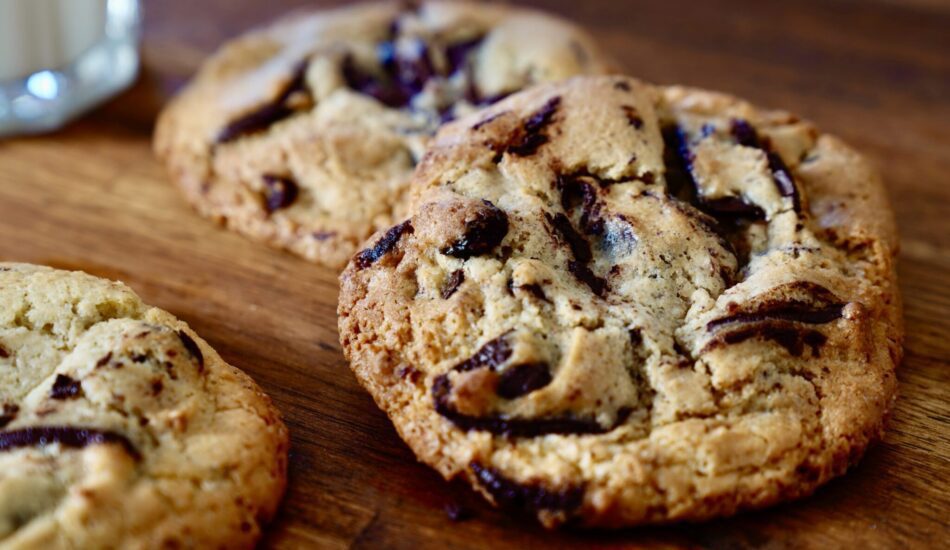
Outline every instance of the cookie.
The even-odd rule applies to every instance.
[[[147,306],[126,286],[78,272],[68,272],[33,265],[2,263],[0,267],[0,543],[5,548],[251,548],[260,537],[262,526],[273,516],[285,486],[288,442],[287,430],[270,400],[248,376],[228,364],[184,323],[164,311]]]
[[[867,161],[844,143],[787,113],[760,109],[727,95],[681,87],[659,88],[625,77],[580,77],[526,91],[441,129],[413,178],[411,217],[374,236],[341,274],[339,337],[354,372],[418,457],[448,478],[463,478],[493,503],[526,511],[549,527],[566,523],[612,527],[723,516],[807,495],[854,463],[881,431],[895,397],[902,333],[894,269],[895,231],[882,183]]]
[[[291,251],[313,262],[340,269],[369,235],[404,217],[404,195],[412,170],[438,126],[535,83],[556,80],[583,73],[606,73],[611,66],[586,34],[563,20],[528,9],[483,4],[426,2],[415,5],[393,2],[360,5],[291,16],[228,43],[202,67],[195,79],[159,117],[154,148],[189,201],[200,213],[252,238]]]

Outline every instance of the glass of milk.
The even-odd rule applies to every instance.
[[[52,131],[132,84],[138,70],[138,40],[141,15],[139,0],[0,0],[0,136]]]

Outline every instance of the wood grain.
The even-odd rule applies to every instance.
[[[903,238],[899,272],[907,325],[906,358],[900,369],[901,394],[886,437],[855,470],[803,501],[711,523],[609,532],[548,532],[521,518],[493,510],[464,487],[447,483],[417,462],[348,371],[336,340],[336,274],[229,234],[194,215],[174,191],[150,153],[150,129],[158,109],[215,46],[224,39],[305,1],[152,0],[147,3],[143,75],[132,90],[61,132],[49,136],[0,141],[0,258],[83,270],[129,283],[144,299],[186,320],[232,363],[250,373],[277,402],[292,432],[289,492],[265,545],[277,548],[341,548],[548,547],[569,545],[730,548],[939,547],[950,542],[950,180],[950,4],[934,0],[909,3],[824,1],[784,2],[613,2],[609,0],[531,2],[585,23],[633,75],[661,82],[679,82],[726,90],[765,105],[787,107],[845,138],[878,162],[890,189]],[[468,521],[452,523],[442,508],[458,503],[473,513]]]

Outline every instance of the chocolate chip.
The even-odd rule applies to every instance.
[[[561,239],[568,244],[574,258],[581,263],[586,263],[592,260],[592,255],[590,246],[587,240],[575,230],[569,219],[562,213],[558,213],[552,216],[546,213],[545,215],[548,221],[557,232]]]
[[[751,220],[764,220],[766,216],[764,211],[756,205],[748,202],[743,197],[725,196],[717,198],[704,200],[702,206],[704,210],[713,214],[718,217],[724,217],[743,218]]]
[[[621,108],[630,125],[638,130],[642,128],[644,123],[638,112],[636,108],[630,105],[622,105]]]
[[[466,66],[473,52],[484,40],[484,35],[480,35],[473,38],[463,41],[448,45],[445,51],[446,59],[448,63],[448,70],[447,75],[451,75],[455,73]]]
[[[506,399],[512,399],[520,397],[548,385],[552,380],[548,364],[541,362],[519,364],[510,366],[501,373],[496,390],[498,395]]]
[[[518,138],[506,147],[506,151],[517,156],[528,156],[534,154],[537,149],[549,141],[548,136],[542,132],[553,120],[561,101],[561,97],[555,96],[549,100],[537,111],[524,121]]]
[[[295,68],[293,76],[274,100],[232,121],[219,132],[216,138],[216,143],[225,143],[246,135],[261,131],[294,113],[294,109],[288,104],[288,100],[296,93],[306,91],[305,82],[306,60]]]
[[[625,422],[633,410],[625,407],[619,410],[614,424],[606,427],[600,425],[596,419],[575,417],[571,415],[556,417],[528,418],[489,416],[477,417],[460,413],[451,406],[449,399],[452,388],[448,375],[444,374],[435,378],[431,391],[435,410],[463,431],[485,431],[498,435],[506,435],[512,437],[534,437],[550,434],[599,434],[609,432]]]
[[[487,200],[482,200],[483,208],[479,209],[472,220],[467,222],[464,234],[456,240],[440,250],[444,254],[462,259],[467,259],[471,257],[486,254],[499,245],[507,234],[509,227],[507,214]]]
[[[707,331],[712,331],[724,325],[739,323],[744,324],[773,320],[809,324],[823,324],[831,322],[841,317],[843,308],[846,304],[841,303],[818,307],[814,307],[808,304],[796,301],[769,304],[753,312],[743,312],[713,320],[706,324]]]
[[[568,261],[568,270],[579,280],[589,287],[594,294],[600,297],[604,297],[607,293],[609,286],[606,280],[598,276],[585,264],[575,261]]]
[[[352,57],[348,55],[344,59],[342,65],[343,78],[350,89],[370,96],[387,106],[397,108],[406,106],[411,99],[408,93],[391,80],[382,80],[360,68]]]
[[[204,358],[201,349],[197,344],[187,333],[180,329],[177,333],[184,347],[192,357],[198,365],[198,371],[201,372],[204,367]]]
[[[453,371],[462,372],[470,371],[478,368],[487,367],[494,368],[504,363],[512,355],[512,348],[507,340],[508,332],[484,344],[474,355],[453,367]]]
[[[290,178],[269,174],[262,175],[264,185],[265,207],[268,213],[272,213],[277,210],[284,208],[290,205],[297,199],[299,192],[299,188],[295,181]]]
[[[141,458],[140,454],[126,437],[118,433],[90,428],[79,428],[64,426],[36,426],[0,432],[0,451],[6,451],[26,447],[44,446],[57,443],[65,447],[82,448],[89,445],[110,444],[120,444],[129,455],[137,460]]]
[[[410,365],[405,365],[397,369],[396,373],[400,378],[405,379],[409,381],[414,384],[417,383],[422,376],[422,373],[412,366]]]
[[[561,204],[566,212],[570,212],[578,206],[582,205],[581,226],[588,234],[600,235],[604,232],[603,220],[601,216],[601,208],[596,187],[587,180],[597,179],[588,175],[562,175],[557,178],[555,186],[561,191]]]
[[[827,341],[827,337],[818,331],[775,322],[767,322],[749,325],[726,333],[719,339],[726,344],[736,344],[755,337],[773,341],[785,348],[791,355],[798,357],[802,355],[805,345],[810,346],[813,356],[818,356],[820,352],[820,347]],[[717,342],[711,342],[707,349],[717,347]]]
[[[411,48],[397,48],[395,55],[395,76],[397,81],[409,96],[417,94],[423,90],[427,81],[435,75],[435,71],[431,61],[427,44],[419,39],[414,39],[411,43]]]
[[[364,269],[377,261],[391,251],[397,244],[402,236],[407,233],[412,234],[414,230],[410,219],[403,222],[392,227],[370,248],[365,249],[357,254],[354,259],[355,266],[359,269]]]
[[[81,389],[81,383],[68,376],[62,374],[58,374],[51,388],[50,397],[53,399],[61,400],[74,398],[80,395]]]
[[[531,513],[542,511],[572,512],[581,506],[585,491],[584,486],[567,486],[556,489],[549,489],[538,483],[518,483],[504,476],[496,469],[482,466],[479,462],[473,461],[470,466],[478,482],[493,498],[498,505]]]
[[[108,352],[107,354],[102,357],[96,362],[95,367],[98,368],[102,367],[109,363],[112,357],[112,352]]]
[[[444,300],[450,298],[457,290],[464,280],[464,272],[461,268],[453,272],[448,278],[441,291],[441,296]]]
[[[783,197],[790,197],[793,202],[794,212],[801,212],[800,197],[792,175],[782,159],[776,152],[772,151],[769,143],[760,139],[754,127],[745,120],[741,119],[733,119],[731,127],[731,132],[738,144],[762,150],[766,155],[769,167],[776,186]]]
[[[7,358],[11,357],[9,352],[4,346],[0,345],[0,358]]]
[[[517,288],[528,292],[533,295],[540,300],[551,303],[550,302],[540,285],[536,283],[520,285]]]
[[[640,328],[632,328],[628,330],[628,333],[630,341],[633,348],[637,348],[641,346],[643,342],[642,332]]]
[[[613,84],[615,89],[627,92],[631,91],[631,88],[628,82],[624,81],[620,80],[622,81],[617,81]]]

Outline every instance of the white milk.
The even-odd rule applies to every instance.
[[[0,0],[0,81],[22,77],[43,69],[55,69],[67,66],[105,36],[107,0]]]

